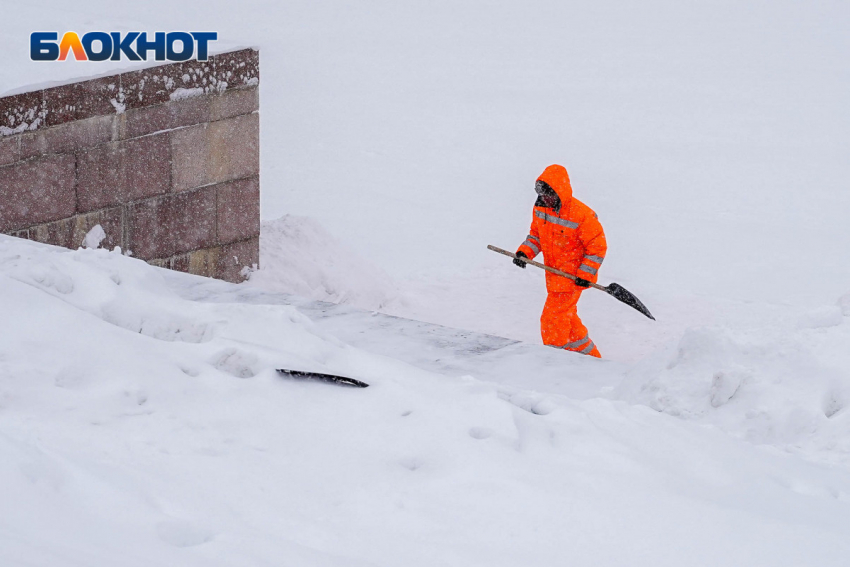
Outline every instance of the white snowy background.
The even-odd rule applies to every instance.
[[[850,8],[843,2],[225,2],[0,1],[0,94],[128,68],[129,64],[29,63],[30,31],[216,30],[219,50],[248,45],[261,48],[262,268],[241,286],[198,283],[104,250],[64,251],[0,237],[0,564],[5,565],[744,565],[846,565],[850,556],[850,143]],[[611,246],[599,279],[619,282],[637,294],[659,319],[655,323],[599,292],[586,293],[579,310],[606,361],[539,348],[538,318],[545,296],[542,272],[517,269],[485,246],[516,247],[528,231],[535,177],[551,162],[569,168],[576,195],[598,212]],[[527,342],[477,357],[431,339],[429,327],[407,335],[402,322],[371,315],[376,311]],[[280,380],[271,369],[286,365],[352,374],[373,384],[361,391]],[[306,299],[341,303],[351,310],[326,316]]]

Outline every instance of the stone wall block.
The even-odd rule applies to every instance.
[[[228,89],[254,85],[259,82],[259,53],[253,49],[245,49],[238,51],[220,54],[213,57],[215,78],[218,83],[225,82]]]
[[[207,159],[210,153],[209,146],[213,145],[209,131],[209,124],[202,124],[197,126],[188,128],[173,132],[172,137],[172,191],[181,191],[208,184],[213,176],[211,171],[207,167]]]
[[[169,262],[168,267],[175,270],[201,276],[221,279],[235,283],[241,282],[246,279],[242,272],[245,267],[252,268],[258,265],[259,259],[259,238],[255,237],[250,239],[217,247],[195,250],[188,253],[172,257]]]
[[[259,117],[257,113],[174,131],[172,139],[172,182],[174,191],[180,191],[207,185],[255,175],[259,173]]]
[[[113,137],[113,126],[114,116],[97,116],[90,118],[71,122],[50,128],[42,129],[20,135],[21,159],[26,159],[36,156],[51,153],[68,153],[95,146],[111,141]]]
[[[36,91],[0,98],[0,136],[37,128],[42,124],[45,114],[43,96],[43,91]]]
[[[0,166],[7,165],[17,161],[20,159],[20,142],[21,136],[4,137],[0,136]]]
[[[70,248],[72,247],[72,241],[74,222],[74,218],[69,218],[31,227],[29,230],[31,239],[43,243]]]
[[[44,127],[50,127],[97,116],[103,116],[115,114],[116,108],[111,101],[118,99],[120,82],[118,77],[114,76],[69,84],[43,90],[45,116]]]
[[[189,272],[190,260],[191,252],[186,254],[178,255],[170,259],[170,263],[169,268],[177,271],[184,272]]]
[[[205,123],[210,120],[210,97],[198,96],[144,108],[132,109],[119,116],[119,135],[121,139],[133,138],[150,134],[156,132]]]
[[[46,113],[44,125],[46,127],[54,126],[70,122],[76,119],[78,99],[79,97],[79,83],[70,84],[44,90],[44,101]]]
[[[247,267],[251,268],[259,264],[259,237],[255,237],[251,239],[226,245],[220,247],[217,259],[215,273],[210,276],[212,277],[235,283],[243,282],[246,278],[241,273],[243,268]]]
[[[79,83],[76,120],[83,119],[95,116],[115,115],[119,108],[120,76],[110,76]]]
[[[219,262],[220,248],[219,247],[194,251],[188,255],[189,263],[187,271],[189,273],[206,277],[214,277],[217,272],[217,267]]]
[[[250,238],[260,234],[260,199],[259,176],[224,183],[215,186],[217,193],[217,240],[219,244],[225,244]]]
[[[36,224],[73,216],[75,208],[74,178],[76,161],[74,154],[54,154],[38,159],[20,162],[0,168],[0,233],[23,228]]]
[[[215,246],[216,229],[216,201],[215,188],[210,187],[187,192],[150,199],[132,204],[127,208],[128,238],[127,246],[135,256],[147,260],[157,258],[164,258],[202,248]]]
[[[170,153],[171,146],[168,132],[150,136],[118,142],[113,142],[79,153],[78,178],[77,182],[78,212],[87,212],[111,206],[167,193],[170,187],[171,158]]]
[[[251,113],[259,110],[259,92],[257,88],[244,88],[228,90],[211,100],[211,120],[216,121]]]

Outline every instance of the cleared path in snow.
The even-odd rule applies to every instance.
[[[471,376],[515,388],[564,395],[573,399],[586,399],[603,396],[620,381],[625,365],[496,336],[368,311],[344,305],[310,300],[287,294],[263,291],[255,287],[232,284],[184,274],[163,271],[163,275],[174,291],[186,299],[205,302],[293,306],[313,320],[319,327],[349,344],[366,351],[400,360],[422,369],[450,376]],[[369,376],[357,376],[361,380],[369,381]]]

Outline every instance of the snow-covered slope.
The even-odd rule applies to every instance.
[[[782,317],[760,305],[743,309],[741,305],[730,306],[739,313],[722,312],[709,319],[691,311],[667,321],[651,322],[601,293],[592,295],[610,319],[600,334],[605,339],[630,340],[635,327],[615,323],[619,318],[659,332],[654,341],[639,341],[634,350],[645,354],[630,362],[597,361],[540,347],[536,329],[528,329],[528,341],[485,339],[476,343],[466,337],[483,336],[467,331],[440,332],[438,327],[376,314],[364,320],[357,310],[325,303],[316,308],[291,294],[284,282],[266,289],[255,285],[227,286],[219,282],[199,280],[181,292],[185,297],[210,301],[295,304],[312,315],[320,326],[352,344],[440,372],[488,376],[488,380],[518,388],[555,392],[574,398],[603,397],[644,405],[680,418],[710,424],[752,442],[774,445],[819,460],[850,462],[850,295],[817,309],[782,310]],[[472,322],[477,328],[510,329],[506,323],[522,315],[512,310],[509,296],[494,292],[529,277],[512,266],[504,266],[478,281],[489,293],[466,296],[434,283],[405,291],[411,305],[399,303],[390,311],[412,313],[419,320]],[[352,297],[357,297],[360,282],[367,281],[370,268],[359,263],[346,283]],[[446,304],[440,300],[447,296],[463,300]],[[486,307],[503,301],[502,310]],[[423,347],[408,351],[411,341]],[[271,253],[266,258],[274,266],[277,260]],[[468,350],[476,356],[456,356]]]
[[[677,397],[675,365],[654,373],[653,392],[667,391],[662,411],[577,393],[568,381],[552,381],[537,392],[491,381],[488,368],[513,364],[534,389],[536,368],[547,359],[522,349],[493,366],[485,349],[475,377],[433,372],[409,364],[427,345],[431,360],[440,356],[439,342],[409,336],[384,354],[367,350],[390,343],[369,334],[404,332],[405,324],[347,308],[344,314],[294,298],[299,308],[281,304],[280,297],[256,289],[168,273],[117,253],[100,250],[69,251],[0,236],[0,307],[5,321],[0,349],[0,498],[7,512],[0,520],[0,562],[4,565],[465,565],[589,564],[600,565],[843,565],[850,550],[850,478],[845,464],[829,464],[750,444],[714,428],[671,417],[672,397],[710,424],[711,400],[724,398],[725,375],[711,393],[692,388]],[[677,361],[690,371],[677,374],[684,382],[709,375],[726,358],[743,366],[759,349],[697,336],[684,338]],[[372,387],[360,390],[280,379],[273,370],[277,365],[333,371],[369,379]],[[599,363],[583,378],[616,396],[606,380],[622,379],[622,366],[552,351],[563,358],[557,369],[574,378],[586,364]],[[759,377],[740,376],[734,402],[758,409],[776,407],[760,388]],[[772,395],[793,405],[796,392],[790,387]],[[764,436],[756,441],[782,444],[793,437]],[[845,334],[848,319],[843,315],[832,331]],[[790,370],[780,376],[791,382],[805,379]],[[632,369],[645,380],[652,366]],[[847,411],[839,408],[830,419],[846,419]],[[452,348],[443,351],[451,369]]]

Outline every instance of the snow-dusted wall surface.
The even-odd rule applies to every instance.
[[[106,235],[101,245],[120,248],[157,266],[239,282],[244,267],[258,264],[260,219],[259,198],[259,56],[257,50],[247,49],[212,56],[208,61],[176,63],[0,98],[0,233],[77,249],[91,229],[100,224]]]

